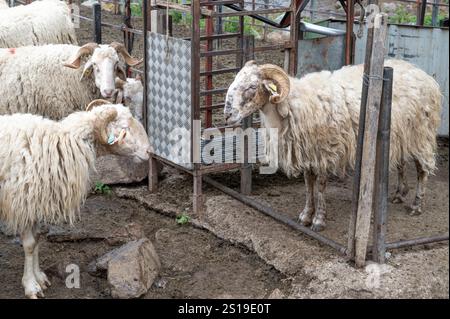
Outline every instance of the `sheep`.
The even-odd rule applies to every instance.
[[[17,114],[0,116],[0,139],[2,147],[0,149],[0,220],[11,234],[20,234],[25,254],[24,274],[22,280],[26,297],[35,299],[39,296],[43,297],[43,291],[51,284],[39,266],[38,253],[39,223],[50,224],[68,223],[72,225],[79,217],[80,207],[84,202],[90,188],[89,173],[94,167],[96,157],[111,154],[115,154],[132,158],[137,162],[148,161],[150,149],[148,137],[142,125],[132,117],[129,109],[119,104],[103,104],[95,107],[88,111],[75,112],[59,122],[30,114]]]
[[[77,40],[74,25],[71,19],[71,15],[69,7],[64,1],[54,0],[46,0],[44,1],[36,1],[28,5],[23,6],[13,7],[7,10],[0,10],[0,48],[12,48],[30,45],[59,44],[77,44]]]
[[[308,74],[299,79],[289,77],[280,67],[268,64],[259,66],[253,61],[249,61],[238,74],[228,90],[224,110],[225,117],[229,125],[235,123],[260,109],[263,126],[269,128],[277,128],[279,133],[278,150],[280,167],[288,177],[297,177],[303,172],[306,186],[306,206],[299,216],[300,223],[318,232],[326,227],[326,212],[324,195],[328,174],[344,176],[347,168],[354,168],[361,97],[363,70],[363,65],[347,66],[333,72],[325,71]],[[404,202],[408,189],[404,174],[405,162],[410,159],[414,159],[418,173],[416,195],[410,211],[411,216],[421,214],[425,183],[435,169],[436,136],[439,125],[442,96],[438,83],[430,76],[415,66],[405,61],[393,59],[385,61],[385,65],[394,68],[390,157],[390,166],[398,168],[398,177],[397,190],[392,201],[396,203]],[[273,156],[275,141],[266,136],[267,155]],[[317,206],[314,201],[314,185],[317,180],[318,188]]]
[[[27,113],[42,115],[57,121],[75,111],[83,110],[89,102],[101,96],[105,98],[110,98],[114,95],[116,75],[125,78],[125,73],[119,65],[119,54],[123,57],[127,64],[134,66],[142,62],[130,56],[122,44],[114,42],[109,45],[99,45],[95,43],[88,43],[81,47],[77,46],[64,44],[22,47],[15,49],[0,49],[0,83],[9,83],[0,87],[0,114]],[[84,68],[80,68],[83,56],[87,58]]]
[[[116,77],[116,103],[122,103],[129,108],[134,117],[143,123],[143,88],[142,79],[140,75],[138,75],[134,78],[127,78],[126,81]]]

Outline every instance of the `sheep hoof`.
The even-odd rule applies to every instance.
[[[37,281],[33,279],[29,280],[23,281],[23,285],[25,289],[25,296],[30,299],[36,299],[39,297],[38,296],[43,298],[44,296],[43,292],[41,287]]]
[[[44,290],[51,286],[51,283],[47,277],[44,272],[40,271],[38,272],[36,272],[35,275],[37,281],[42,289],[43,290]]]
[[[302,225],[304,226],[308,226],[311,225],[312,221],[312,216],[314,213],[314,211],[309,211],[311,210],[304,209],[300,214],[298,218],[298,222]]]
[[[422,209],[419,207],[411,207],[411,209],[409,213],[410,216],[418,216],[422,214]]]
[[[315,232],[320,232],[324,230],[326,226],[322,223],[313,223],[311,227],[311,230]]]
[[[405,201],[405,197],[399,194],[396,194],[392,200],[391,201],[392,203],[397,204],[404,203]]]

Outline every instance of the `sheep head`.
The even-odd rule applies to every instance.
[[[150,148],[149,140],[145,130],[141,123],[133,117],[129,109],[120,104],[109,104],[109,102],[104,100],[96,100],[88,104],[87,111],[93,113],[95,117],[94,124],[95,139],[102,149],[102,153],[119,155],[133,158],[136,163],[149,160]]]
[[[255,61],[249,61],[237,75],[234,81],[229,88],[226,97],[224,112],[225,118],[228,124],[235,124],[251,114],[259,110],[268,103],[274,104],[276,106],[285,101],[289,94],[290,90],[290,79],[283,69],[277,66],[269,64],[258,66]]]
[[[107,98],[111,98],[115,89],[115,79],[117,75],[124,80],[126,79],[125,71],[119,66],[119,55],[123,57],[125,61],[128,65],[134,66],[143,61],[132,58],[122,44],[114,42],[109,45],[101,45],[94,43],[89,43],[82,46],[78,50],[70,60],[63,65],[73,69],[79,69],[81,66],[81,61],[82,57],[88,57],[84,67],[81,79],[89,76],[93,73],[96,87],[100,90],[102,97]]]

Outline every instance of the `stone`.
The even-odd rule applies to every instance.
[[[111,287],[111,297],[116,298],[126,299],[133,298],[137,298],[146,293],[158,276],[161,265],[159,258],[153,245],[147,237],[142,239],[130,242],[104,255],[88,266],[88,270],[91,274],[100,272],[106,270],[108,283]]]
[[[122,157],[124,156],[108,155],[97,158],[96,165],[97,172],[92,172],[91,179],[93,183],[99,182],[110,185],[115,184],[126,184],[140,182],[144,180],[148,175],[148,169],[149,165],[147,161],[140,163],[135,163],[132,158]]]

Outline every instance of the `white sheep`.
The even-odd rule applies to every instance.
[[[59,122],[46,119],[40,116],[28,114],[17,114],[0,116],[0,139],[2,147],[0,149],[0,221],[5,225],[8,232],[20,234],[25,254],[25,264],[22,282],[27,297],[36,298],[43,295],[43,290],[51,284],[39,267],[38,254],[38,223],[55,224],[66,222],[73,224],[79,216],[79,210],[90,189],[89,174],[94,167],[96,157],[110,154],[114,154],[133,158],[137,162],[148,161],[150,146],[146,132],[140,122],[133,118],[128,108],[117,104],[95,106],[91,111],[75,112]]]
[[[278,144],[279,164],[282,170],[291,178],[304,173],[307,194],[306,207],[298,217],[303,226],[312,224],[313,231],[324,230],[326,217],[324,194],[328,174],[345,174],[346,168],[354,168],[363,75],[363,65],[347,66],[333,72],[325,71],[308,74],[300,79],[288,77],[284,70],[274,65],[258,65],[252,60],[242,69],[229,89],[224,110],[228,124],[236,123],[259,109],[264,126],[268,128],[278,128],[279,139]],[[387,60],[385,64],[394,68],[390,157],[390,165],[397,168],[399,174],[397,191],[394,197],[394,202],[403,202],[408,189],[404,174],[405,160],[414,159],[417,168],[418,176],[416,195],[411,210],[412,215],[421,213],[424,194],[424,185],[428,176],[435,168],[436,134],[439,126],[442,95],[438,83],[430,76],[412,64],[399,60]],[[318,179],[318,195],[317,206],[314,200],[314,183]],[[273,152],[270,147],[276,144],[268,136],[266,140],[268,153]]]
[[[127,78],[126,81],[116,77],[116,103],[121,103],[130,108],[130,110],[134,117],[143,123],[143,98],[144,90],[141,77],[142,76],[138,75],[134,78]]]
[[[115,89],[115,79],[118,75],[125,79],[124,71],[119,65],[119,55],[123,57],[127,64],[134,66],[142,61],[130,56],[122,44],[114,42],[109,45],[98,45],[94,43],[89,43],[81,47],[67,44],[22,47],[14,49],[0,49],[0,110],[0,114],[27,113],[42,115],[55,120],[60,119],[75,111],[83,110],[89,102],[100,97],[109,98],[113,96]],[[84,57],[86,57],[84,68],[80,68]]]
[[[74,24],[71,19],[71,15],[69,7],[64,1],[54,0],[46,0],[44,1],[36,1],[28,5],[9,8],[8,10],[0,10],[0,48],[15,48],[30,45],[57,44],[77,44],[77,40],[75,32]]]

